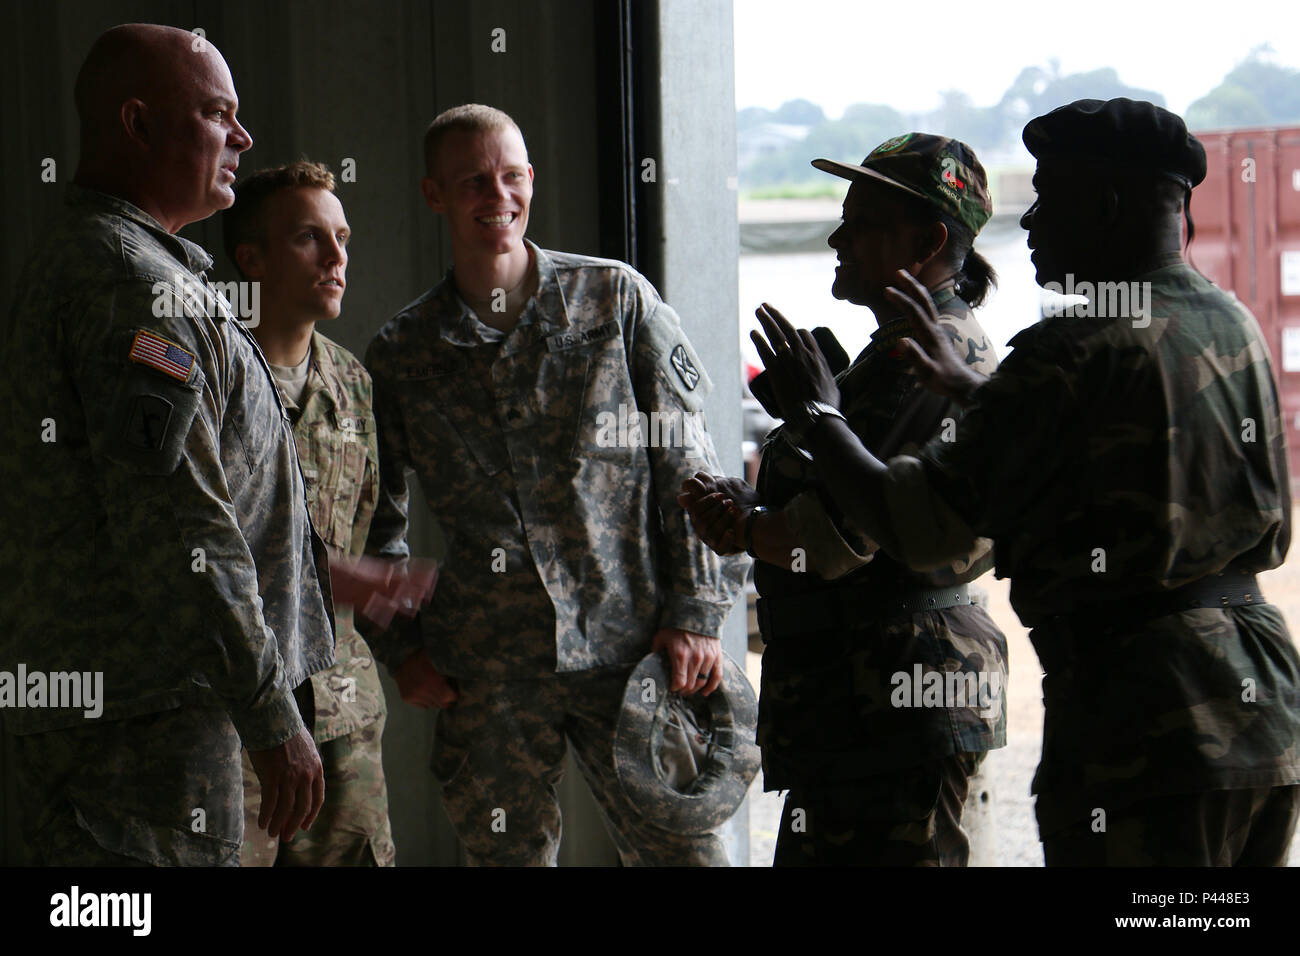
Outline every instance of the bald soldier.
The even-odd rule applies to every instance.
[[[48,865],[237,865],[243,829],[240,741],[248,748],[266,798],[259,823],[272,837],[310,826],[325,798],[321,763],[293,698],[293,687],[332,662],[333,637],[324,549],[310,526],[292,433],[266,363],[249,333],[207,287],[208,253],[174,233],[232,203],[236,167],[253,140],[236,119],[237,97],[228,67],[214,46],[180,29],[134,24],[115,27],[96,39],[76,80],[75,95],[81,130],[80,162],[62,221],[32,253],[0,335],[5,355],[21,356],[24,372],[0,380],[0,461],[12,482],[1,504],[0,670],[45,675],[50,695],[0,698],[6,731],[15,734],[20,793],[35,862]]]
[[[1087,303],[1024,330],[1010,341],[1013,351],[989,378],[971,370],[938,326],[935,306],[925,288],[901,272],[890,299],[912,319],[913,342],[904,346],[923,382],[966,407],[952,440],[934,439],[914,454],[878,461],[839,420],[803,402],[838,403],[838,391],[819,353],[777,313],[762,316],[769,343],[758,346],[786,413],[805,427],[805,443],[836,502],[890,554],[915,568],[933,567],[969,548],[976,535],[994,539],[997,575],[1011,578],[1011,603],[1027,627],[1045,673],[1043,753],[1032,790],[1047,865],[1284,865],[1300,805],[1300,663],[1282,615],[1261,594],[1255,573],[1281,565],[1290,539],[1290,493],[1284,433],[1266,345],[1253,315],[1182,260],[1181,214],[1206,172],[1205,151],[1177,116],[1149,103],[1119,99],[1078,101],[1030,121],[1022,137],[1037,161],[1035,202],[1022,218],[1038,283],[1048,288],[1074,287]]]

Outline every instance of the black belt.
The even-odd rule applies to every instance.
[[[1255,575],[1250,573],[1227,571],[1199,579],[1177,588],[1166,591],[1149,593],[1115,601],[1100,602],[1086,608],[1055,616],[1073,626],[1100,627],[1138,623],[1191,609],[1231,607],[1266,603]]]
[[[1030,631],[1030,638],[1045,672],[1050,673],[1072,667],[1084,654],[1097,654],[1099,640],[1118,628],[1131,633],[1135,626],[1154,619],[1192,609],[1237,607],[1266,603],[1254,574],[1229,571],[1209,576],[1168,591],[1151,593],[1115,601],[1097,603],[1085,609],[1057,615]]]
[[[972,603],[966,584],[938,589],[886,590],[850,586],[776,598],[760,598],[756,603],[757,618],[764,643],[770,643],[775,635],[797,634],[812,631],[853,629],[869,622],[904,614],[940,610]]]

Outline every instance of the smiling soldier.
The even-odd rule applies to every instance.
[[[831,289],[833,296],[869,308],[878,325],[866,349],[835,378],[840,405],[802,410],[766,438],[756,489],[732,477],[701,475],[684,484],[681,498],[701,536],[722,554],[746,549],[754,556],[760,630],[765,642],[759,727],[765,789],[788,791],[773,865],[967,865],[970,840],[960,824],[972,777],[989,750],[1005,745],[1006,640],[985,610],[973,602],[966,586],[994,565],[987,540],[942,565],[919,574],[886,554],[834,502],[812,461],[798,449],[806,416],[843,415],[862,443],[885,456],[916,449],[954,425],[960,409],[925,389],[896,351],[911,324],[884,292],[900,268],[929,288],[942,311],[943,328],[970,365],[988,373],[997,361],[974,312],[991,290],[994,272],[972,244],[993,212],[984,169],[972,150],[960,140],[914,132],[881,143],[859,165],[818,158],[813,166],[851,181],[839,227],[827,239],[838,260]],[[948,694],[932,693],[936,681]]]
[[[693,535],[674,499],[678,485],[699,467],[716,468],[717,458],[699,413],[711,385],[675,314],[645,279],[623,263],[543,250],[525,239],[534,175],[521,133],[509,115],[472,104],[441,113],[426,132],[423,193],[429,208],[447,219],[455,267],[442,283],[400,312],[374,339],[365,362],[374,379],[384,493],[406,513],[405,467],[413,468],[450,544],[438,591],[418,629],[396,629],[372,646],[393,671],[406,702],[440,708],[432,765],[452,820],[473,864],[555,864],[561,825],[555,789],[569,742],[626,864],[727,864],[716,832],[685,836],[639,813],[620,788],[613,756],[614,729],[629,673],[651,648],[668,652],[674,691],[710,694],[723,678],[719,630],[742,585],[744,559],[718,559]],[[676,442],[602,442],[600,423],[621,410],[631,419],[639,412],[671,414],[692,432]],[[406,524],[375,520],[367,548],[373,554],[404,557]]]

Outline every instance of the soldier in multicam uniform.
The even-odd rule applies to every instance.
[[[327,797],[313,830],[284,843],[253,832],[260,807],[260,787],[245,754],[245,836],[241,865],[393,865],[395,860],[380,746],[387,709],[372,654],[353,624],[353,608],[345,606],[338,576],[351,560],[360,560],[379,495],[378,453],[369,375],[352,354],[315,330],[317,321],[338,317],[344,290],[350,232],[328,168],[301,160],[284,167],[262,170],[238,184],[235,204],[222,216],[225,249],[244,279],[260,282],[260,313],[253,331],[268,359],[293,424],[312,522],[330,550],[337,600],[335,665],[314,675],[298,691],[325,769]]]
[[[569,741],[626,864],[727,864],[717,833],[688,836],[672,832],[639,815],[619,789],[611,750],[627,675],[652,646],[670,654],[674,691],[711,693],[721,679],[719,631],[742,584],[744,559],[718,559],[691,533],[673,497],[682,479],[717,460],[700,411],[711,385],[674,313],[644,278],[622,263],[542,250],[524,239],[534,174],[518,127],[502,112],[474,104],[441,114],[426,134],[425,201],[449,220],[455,270],[380,330],[365,358],[374,380],[383,490],[405,514],[407,491],[403,468],[412,467],[449,543],[437,593],[418,628],[397,628],[371,642],[409,703],[439,707],[433,763],[446,806],[472,864],[555,864],[560,828],[556,789]],[[406,522],[388,522],[380,511],[372,526],[368,552],[397,559],[406,556]]]
[[[887,552],[914,567],[932,567],[968,550],[977,534],[994,539],[998,575],[1012,578],[1011,601],[1030,633],[1044,670],[1044,753],[1034,781],[1040,833],[1048,865],[1278,865],[1285,861],[1300,802],[1300,663],[1281,614],[1264,601],[1253,574],[1280,565],[1290,540],[1290,498],[1285,441],[1266,347],[1252,315],[1182,261],[1180,213],[1206,172],[1205,152],[1177,116],[1146,102],[1081,100],[1029,122],[1023,140],[1039,161],[1035,182],[1039,198],[1023,218],[1040,284],[1083,285],[1091,295],[1086,306],[1045,320],[1012,338],[1013,352],[989,379],[973,374],[936,329],[933,305],[924,289],[901,274],[891,297],[915,317],[915,340],[903,347],[925,381],[967,407],[953,442],[937,441],[883,464],[830,416],[808,429],[806,441],[835,500]],[[829,371],[782,320],[764,323],[776,352],[760,347],[784,408],[835,398]],[[1122,283],[1130,308],[1112,285],[1104,297],[1098,283]]]
[[[1005,745],[1006,641],[983,608],[972,603],[965,585],[993,566],[989,541],[935,571],[916,573],[884,553],[840,511],[786,424],[766,438],[757,492],[738,479],[700,476],[685,483],[682,498],[703,538],[723,554],[745,547],[757,560],[758,618],[765,645],[759,723],[765,790],[788,790],[773,864],[966,865],[970,844],[960,825],[969,780],[988,750]],[[856,166],[817,159],[814,166],[854,181],[844,203],[843,223],[827,240],[840,258],[832,293],[872,309],[880,325],[859,357],[836,376],[842,411],[856,437],[881,456],[911,452],[944,428],[951,430],[960,412],[952,403],[925,390],[895,350],[911,322],[882,295],[897,269],[905,268],[930,290],[941,313],[942,328],[969,364],[988,375],[996,365],[995,353],[970,308],[983,300],[992,281],[991,268],[970,246],[992,212],[984,171],[971,150],[959,141],[916,133],[888,140]],[[941,698],[912,686],[927,673],[946,687]]]
[[[272,837],[310,824],[324,799],[320,761],[293,699],[292,687],[331,662],[333,642],[324,548],[311,529],[291,433],[266,362],[249,333],[205,286],[211,259],[202,248],[173,234],[233,202],[234,169],[252,140],[235,118],[237,99],[229,70],[217,50],[182,29],[136,24],[113,28],[96,40],[77,79],[75,95],[81,122],[81,156],[67,218],[32,255],[1,335],[6,355],[21,356],[26,372],[0,380],[1,449],[13,485],[0,506],[4,628],[0,632],[0,669],[23,661],[29,670],[103,672],[103,714],[88,722],[77,708],[5,711],[5,728],[14,734],[27,833],[40,863],[62,865],[237,864],[243,829],[240,741],[251,751],[262,784],[274,794],[260,821]]]

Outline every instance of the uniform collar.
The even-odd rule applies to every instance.
[[[910,334],[912,323],[910,316],[897,316],[879,327],[870,334],[870,346],[876,350],[887,350],[892,348],[903,338]],[[937,310],[942,313],[943,307],[958,297],[955,291],[956,277],[954,276],[928,290]]]
[[[501,344],[503,354],[519,351],[555,332],[570,327],[566,304],[553,261],[549,255],[525,237],[524,242],[531,253],[538,273],[537,289],[522,313],[516,325],[505,337]],[[477,346],[485,343],[477,329],[480,323],[473,311],[457,291],[452,268],[434,291],[429,303],[437,337],[453,345]]]
[[[305,408],[314,392],[320,391],[323,397],[333,408],[337,417],[346,412],[350,406],[347,395],[341,387],[337,368],[324,337],[317,331],[313,330],[310,351],[311,360],[308,375],[308,390],[301,405]]]
[[[69,183],[65,195],[65,204],[79,211],[105,213],[130,220],[146,230],[193,273],[199,276],[213,265],[213,258],[199,245],[168,232],[156,219],[133,204],[119,197]]]

